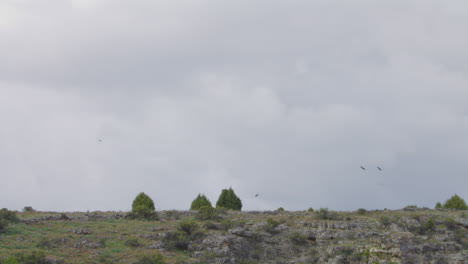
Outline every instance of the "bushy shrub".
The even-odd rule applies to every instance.
[[[146,255],[140,256],[138,260],[135,264],[164,264],[166,263],[164,257],[159,253],[155,253],[157,254],[150,255]]]
[[[441,203],[439,202],[438,201],[435,207],[435,209],[442,209],[443,207]]]
[[[223,189],[220,195],[216,204],[216,208],[220,208],[220,207],[232,210],[236,210],[240,211],[242,208],[242,203],[241,201],[234,192],[232,188],[228,188],[230,189]]]
[[[205,195],[200,194],[192,201],[190,210],[198,210],[202,208],[203,207],[212,207],[212,205],[211,203]]]
[[[5,233],[7,229],[8,223],[6,220],[0,219],[0,234],[3,233]]]
[[[219,216],[217,212],[213,207],[209,206],[205,206],[200,208],[199,208],[197,213],[195,216],[196,219],[204,221],[209,220],[215,220],[219,219]]]
[[[278,212],[282,212],[285,211],[283,207],[279,207],[277,210]]]
[[[330,214],[328,208],[320,208],[317,212],[316,210],[317,216],[320,220],[321,219],[325,220],[330,219]]]
[[[314,209],[312,208],[308,208],[307,212],[314,212]]]
[[[358,216],[359,215],[363,215],[367,213],[367,210],[363,208],[359,208],[357,211]]]
[[[424,224],[422,224],[420,228],[419,233],[424,235],[425,234],[429,234],[436,230],[436,226],[432,217],[429,217]]]
[[[0,210],[0,220],[2,220],[2,219],[8,222],[19,222],[19,218],[16,216],[16,212],[15,211],[11,211],[5,208],[4,208]]]
[[[26,206],[23,208],[23,212],[35,212],[35,210],[30,206]]]
[[[132,212],[127,214],[126,218],[133,219],[138,219],[157,220],[157,213],[155,212],[155,208],[153,200],[147,195],[146,194],[142,192],[142,193],[138,194],[136,198],[134,200],[132,204]]]
[[[455,194],[454,196],[453,196],[444,203],[443,207],[446,209],[466,210],[468,209],[468,207],[463,199],[459,196]]]
[[[184,220],[186,221],[181,221],[177,226],[177,230],[181,231],[185,233],[190,236],[194,235],[199,229],[199,226],[197,222],[189,220]]]

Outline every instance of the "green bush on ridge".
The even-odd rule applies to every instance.
[[[131,219],[140,219],[153,220],[157,220],[157,212],[156,214],[154,203],[152,199],[147,195],[143,192],[139,193],[132,203],[132,210],[131,212],[127,214],[126,218]]]
[[[447,209],[466,210],[468,209],[468,207],[464,200],[459,196],[455,194],[454,196],[453,196],[444,203],[443,208]]]
[[[225,208],[231,210],[235,210],[240,211],[242,208],[242,203],[241,201],[234,192],[232,188],[228,188],[230,189],[223,189],[220,195],[216,204],[217,209],[218,208]]]
[[[203,207],[212,207],[212,205],[208,198],[205,195],[199,194],[198,195],[192,202],[191,205],[190,210],[198,210],[202,208]]]

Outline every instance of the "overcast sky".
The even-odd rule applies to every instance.
[[[204,193],[215,204],[222,189],[232,187],[241,199],[245,210],[272,210],[283,207],[287,210],[327,207],[333,210],[400,208],[412,204],[431,207],[456,193],[468,200],[468,2],[464,0],[442,1],[437,0],[339,1],[330,0],[302,1],[236,1],[63,0],[1,0],[0,5],[0,207],[18,210],[27,205],[39,210],[69,211],[80,210],[130,210],[132,201],[139,192],[145,192],[154,200],[157,210],[186,209],[198,193]]]

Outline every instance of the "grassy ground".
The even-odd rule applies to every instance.
[[[181,213],[178,217],[176,212],[165,212],[166,217],[158,221],[149,221],[131,220],[115,217],[116,212],[74,213],[65,213],[71,220],[58,220],[62,215],[61,213],[47,212],[24,212],[17,214],[21,221],[9,224],[6,233],[0,235],[0,260],[13,255],[35,251],[42,251],[50,259],[62,260],[66,263],[134,263],[143,255],[152,255],[160,253],[164,256],[166,263],[184,263],[191,260],[186,252],[182,250],[161,251],[149,248],[162,239],[163,234],[175,230],[178,223],[184,220],[193,220],[202,227],[207,221],[197,221],[193,215]],[[468,213],[461,211],[445,211],[425,210],[423,211],[390,211],[354,212],[337,212],[331,213],[324,219],[318,212],[297,212],[245,213],[227,212],[223,218],[223,222],[238,223],[250,223],[274,221],[278,223],[284,223],[291,227],[300,226],[300,222],[332,223],[338,219],[342,221],[360,221],[381,225],[385,218],[390,224],[397,221],[403,217],[424,221],[430,217],[441,220],[452,218],[466,218]],[[88,216],[98,216],[97,219]]]

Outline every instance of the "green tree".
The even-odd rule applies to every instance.
[[[453,196],[445,202],[443,207],[447,209],[468,210],[468,207],[463,199],[459,196],[455,194],[454,196]]]
[[[232,188],[228,188],[230,189],[223,189],[220,195],[216,204],[217,209],[218,208],[224,208],[232,210],[238,210],[240,211],[242,207],[242,203],[240,199],[237,197]]]
[[[132,204],[132,212],[127,215],[128,218],[133,219],[142,219],[155,220],[157,217],[153,200],[147,195],[145,193],[141,192],[141,193],[137,195]]]
[[[442,209],[443,208],[441,203],[439,202],[438,201],[435,207],[435,209]]]
[[[211,207],[212,209],[212,205],[211,203],[205,195],[200,194],[192,201],[190,210],[198,210],[203,207]]]

